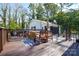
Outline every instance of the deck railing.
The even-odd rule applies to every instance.
[[[5,45],[8,40],[8,33],[7,29],[0,28],[0,53],[3,49],[4,44]]]

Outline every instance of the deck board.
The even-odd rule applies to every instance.
[[[7,56],[60,56],[74,43],[71,41],[65,41],[61,43],[58,44],[54,43],[53,43],[50,39],[48,43],[44,43],[37,46],[32,47],[28,46],[24,46],[24,45],[21,41],[11,42],[7,43],[4,47],[4,49],[0,54],[0,55]]]

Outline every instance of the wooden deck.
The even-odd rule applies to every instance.
[[[4,50],[0,53],[1,56],[60,56],[74,43],[71,41],[65,41],[57,44],[53,42],[52,42],[50,39],[48,43],[44,43],[33,47],[27,46],[24,45],[22,41],[10,42],[9,42],[4,46]]]

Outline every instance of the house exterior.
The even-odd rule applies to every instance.
[[[42,29],[43,27],[43,30],[46,25],[47,27],[47,22],[45,21],[38,20],[32,19],[34,20],[31,20],[29,27],[30,30],[32,27],[36,27],[36,29]],[[58,25],[54,23],[48,22],[49,26],[50,29],[50,26],[54,27],[58,27]]]

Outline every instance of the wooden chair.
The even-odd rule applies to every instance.
[[[32,32],[29,32],[28,38],[31,39],[33,39],[34,42],[36,42],[36,35],[35,31],[30,31]]]
[[[39,37],[42,43],[44,43],[48,42],[48,31],[43,31],[42,33],[41,31]]]

